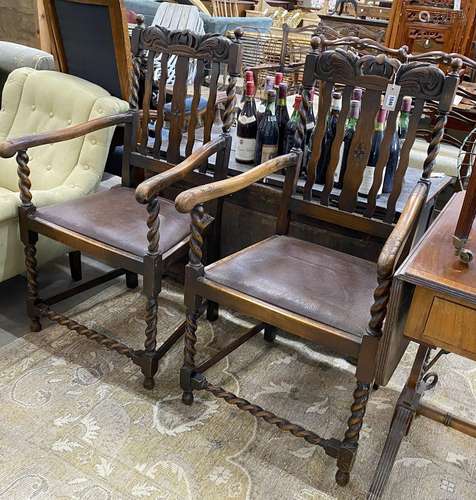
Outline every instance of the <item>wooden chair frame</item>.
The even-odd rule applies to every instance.
[[[25,247],[28,286],[27,291],[27,311],[30,318],[32,332],[41,330],[41,318],[48,318],[117,352],[128,357],[143,370],[145,388],[152,388],[159,361],[184,332],[184,324],[180,325],[161,346],[157,348],[157,297],[160,292],[162,276],[174,264],[186,256],[189,240],[188,235],[167,251],[160,252],[160,195],[179,181],[194,178],[194,168],[206,169],[210,157],[215,154],[214,180],[226,178],[231,144],[230,128],[234,118],[235,87],[241,64],[240,30],[236,31],[235,41],[219,35],[196,35],[188,31],[169,31],[164,28],[138,25],[134,30],[132,40],[133,56],[133,84],[130,102],[131,112],[100,118],[65,129],[6,141],[0,145],[0,157],[17,157],[21,205],[19,211],[21,237]],[[132,189],[134,184],[134,172],[143,170],[158,174],[142,182],[135,191],[135,199],[145,207],[148,248],[144,249],[145,255],[137,255],[56,224],[44,218],[32,202],[31,184],[27,150],[32,147],[81,137],[91,132],[119,124],[125,125],[125,145],[122,186]],[[145,341],[144,350],[136,350],[119,341],[86,327],[50,308],[53,304],[112,279],[125,273],[128,288],[137,287],[137,273],[144,276],[143,290],[147,298]],[[103,276],[78,285],[53,297],[44,299],[39,296],[37,276],[36,244],[40,233],[117,268]],[[196,58],[201,69],[210,60],[212,68],[212,80],[206,123],[206,138],[203,145],[193,150],[196,130],[189,124],[185,155],[181,146],[186,78],[189,58]],[[166,63],[169,55],[178,55],[177,74],[172,103],[173,116],[166,153],[161,147],[162,128],[164,120],[163,103],[165,99]],[[215,105],[212,94],[216,96],[216,85],[220,69],[226,63],[228,67],[227,101],[224,114],[223,133],[217,139],[209,140]],[[160,52],[165,66],[160,83],[160,96],[157,110],[150,109],[154,57]],[[221,214],[221,203],[210,207],[216,222],[207,233],[210,244],[208,258],[212,260],[217,257]],[[148,69],[142,106],[139,110],[139,81],[144,60]],[[204,77],[204,72],[198,69],[195,84],[192,119],[196,114],[200,93],[199,81]],[[153,146],[148,145],[148,122],[156,119],[156,136]],[[206,222],[207,229],[213,220],[210,216]],[[87,196],[82,203],[89,204]]]
[[[109,15],[111,26],[111,33],[113,42],[121,92],[122,96],[116,96],[128,101],[131,87],[131,81],[130,79],[132,64],[130,44],[128,30],[128,25],[123,0],[67,0],[68,2],[80,4],[91,5],[104,6],[108,8]],[[69,73],[68,64],[62,38],[55,0],[43,0],[48,27],[59,70],[65,73]]]
[[[296,185],[302,153],[296,146],[289,154],[270,160],[238,176],[181,193],[176,199],[176,207],[180,212],[191,213],[193,230],[186,273],[185,302],[187,308],[184,357],[181,379],[184,404],[193,404],[193,390],[205,390],[246,412],[322,448],[337,461],[336,481],[340,486],[348,483],[355,458],[368,399],[377,374],[379,343],[384,328],[390,328],[390,322],[385,322],[392,279],[397,265],[407,253],[416,230],[429,188],[430,176],[459,80],[458,73],[462,60],[442,54],[434,54],[418,59],[404,53],[411,62],[401,65],[387,54],[399,55],[406,52],[383,48],[380,55],[359,56],[338,48],[352,45],[355,49],[379,48],[375,41],[346,38],[334,41],[313,39],[313,51],[307,57],[304,74],[304,103],[308,91],[318,80],[320,87],[319,114],[315,129],[309,182],[304,195],[296,195]],[[283,168],[287,170],[278,214],[275,235],[288,235],[291,218],[297,214],[295,200],[306,201],[304,215],[381,240],[382,249],[376,265],[377,285],[366,331],[359,336],[290,311],[274,303],[270,303],[211,280],[207,275],[201,244],[205,217],[203,203],[235,193]],[[266,340],[273,341],[277,327],[297,336],[308,339],[328,348],[344,357],[356,360],[356,387],[347,428],[343,439],[323,438],[207,381],[204,372],[263,329]],[[396,224],[394,206],[390,199],[385,221],[374,219],[375,200],[372,196],[364,213],[357,211],[357,189],[370,153],[373,120],[380,105],[381,94],[395,77],[402,88],[400,99],[409,94],[416,100],[407,147],[411,147],[425,100],[432,98],[439,102],[439,112],[422,174]],[[207,361],[196,364],[196,333],[201,304],[204,299],[232,308],[261,322]],[[344,85],[342,113],[337,125],[336,139],[329,166],[326,189],[318,202],[311,199],[316,160],[319,156],[333,84]],[[344,126],[354,85],[367,89],[362,102],[362,112],[350,151],[348,168],[338,207],[330,206],[328,197],[343,135]],[[399,111],[390,115],[384,139],[375,182],[379,181],[388,156],[389,145]],[[304,137],[305,109],[301,109],[301,122],[295,144],[301,145]],[[434,64],[443,60],[451,62],[451,71],[446,75]],[[409,159],[403,154],[399,167],[404,173]],[[235,256],[229,256],[212,266],[221,265]],[[246,253],[251,247],[238,253]]]

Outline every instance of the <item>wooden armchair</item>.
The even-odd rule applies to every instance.
[[[45,317],[124,355],[140,366],[145,377],[144,386],[152,389],[159,360],[184,332],[183,324],[157,349],[157,296],[160,291],[162,275],[175,263],[186,255],[190,234],[189,218],[175,211],[173,202],[162,196],[163,191],[178,181],[192,177],[194,168],[207,168],[209,158],[216,153],[214,180],[226,178],[231,141],[229,131],[233,118],[235,81],[239,73],[241,48],[238,42],[218,35],[198,36],[189,31],[169,31],[161,27],[137,28],[133,31],[133,81],[130,103],[132,111],[116,116],[99,118],[70,128],[6,141],[0,144],[0,157],[17,157],[20,191],[20,230],[25,249],[28,285],[27,306],[32,332],[41,330],[40,318]],[[29,161],[27,150],[36,146],[69,140],[120,123],[125,125],[125,145],[122,185],[81,199],[37,209],[32,201]],[[129,288],[137,287],[137,273],[144,276],[144,293],[147,297],[145,341],[144,350],[136,350],[55,312],[50,306],[62,300],[125,273]],[[37,278],[36,244],[39,234],[51,238],[118,268],[101,277],[75,287],[49,299],[40,299]],[[220,137],[210,140],[214,114],[217,81],[223,63],[228,64],[229,79],[223,133]],[[198,146],[195,140],[195,117],[206,63],[211,64],[211,79],[205,128],[205,144]],[[182,139],[184,104],[189,59],[197,59],[192,119],[189,125],[186,143]],[[172,102],[172,119],[168,130],[163,129],[167,71],[167,58],[177,56],[176,76]],[[160,53],[163,69],[159,83],[159,103],[156,111],[150,109],[154,57]],[[138,109],[139,73],[143,58],[147,59],[147,73],[142,109]],[[159,174],[149,178],[133,189],[134,171],[141,170]],[[210,233],[210,257],[216,256],[219,224]],[[155,141],[149,145],[147,124],[156,119]],[[211,208],[215,218],[220,219],[220,205]],[[87,158],[82,158],[84,169],[88,169]],[[204,224],[208,227],[213,220],[209,217]]]
[[[314,51],[307,56],[304,73],[304,89],[308,91],[317,81],[320,86],[320,99],[308,181],[303,195],[294,194],[302,151],[295,148],[291,153],[266,162],[238,176],[182,192],[176,199],[176,208],[183,213],[191,213],[193,226],[189,262],[186,271],[185,301],[187,308],[184,357],[181,379],[184,403],[193,404],[193,390],[206,390],[229,403],[290,433],[322,448],[337,461],[336,482],[341,485],[347,484],[355,457],[367,403],[374,381],[380,382],[377,366],[379,342],[383,329],[392,328],[393,322],[387,319],[387,304],[395,268],[411,244],[429,188],[431,173],[458,82],[459,59],[451,60],[451,71],[447,76],[435,65],[416,59],[404,64],[387,55],[384,47],[379,55],[360,55],[338,48],[345,45],[362,47],[366,42],[351,38],[331,42],[314,40]],[[353,397],[350,417],[343,439],[325,438],[275,415],[207,381],[204,372],[243,343],[264,329],[266,340],[273,340],[276,327],[311,341],[346,358],[355,359],[357,384]],[[207,266],[203,264],[202,235],[206,219],[203,203],[232,194],[283,168],[287,170],[274,236]],[[382,95],[393,78],[401,88],[396,110],[400,109],[402,98],[407,95],[414,98],[414,108],[384,221],[374,217],[377,191],[389,153],[390,141],[396,126],[398,110],[390,113],[371,192],[365,207],[357,205],[357,194],[370,153],[374,119],[380,107]],[[199,306],[204,298],[231,308],[262,322],[207,361],[196,364],[196,334]],[[408,157],[425,102],[429,99],[439,102],[439,116],[433,132],[423,172],[395,225],[395,204],[408,163]],[[356,246],[375,241],[382,249],[377,261],[365,260],[354,255],[355,249],[349,245],[344,254],[342,242],[336,241],[339,251],[289,236],[290,223],[303,217],[316,219],[356,239]],[[336,84],[343,86],[343,106],[339,119],[324,191],[318,201],[313,199],[312,188],[333,89]],[[332,188],[353,87],[365,88],[361,114],[351,147],[343,188],[336,206],[331,206],[329,196]],[[302,125],[296,144],[302,143],[304,129]]]

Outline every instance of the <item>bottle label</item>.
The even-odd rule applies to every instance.
[[[359,193],[366,196],[368,195],[372,187],[374,179],[375,167],[366,166],[363,175],[362,182],[359,189]],[[377,194],[382,194],[382,189],[383,179],[385,175],[385,168],[382,177],[382,181]]]
[[[263,145],[262,148],[261,159],[261,163],[265,162],[273,158],[277,155],[278,151],[278,145]]]
[[[252,138],[238,138],[235,155],[237,161],[250,162],[254,161],[255,159],[256,139]]]
[[[250,116],[247,116],[241,113],[238,119],[238,122],[244,125],[250,124],[256,122],[256,118],[254,115]]]
[[[306,130],[310,130],[314,128],[315,124],[314,120],[306,123]]]

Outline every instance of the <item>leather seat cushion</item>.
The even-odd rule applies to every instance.
[[[146,206],[138,203],[135,198],[135,190],[123,187],[113,187],[113,188],[76,200],[38,209],[35,218],[53,223],[57,225],[98,241],[139,256],[144,256],[147,252],[147,213]],[[159,249],[162,254],[166,252],[186,237],[190,231],[190,218],[188,214],[182,214],[176,211],[174,203],[164,198],[160,198],[160,234]]]
[[[297,314],[359,336],[363,336],[370,317],[370,308],[373,302],[373,292],[377,284],[376,264],[311,243],[287,236],[274,236],[251,247],[207,267],[205,277],[210,280]]]

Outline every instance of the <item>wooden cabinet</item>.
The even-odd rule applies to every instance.
[[[475,32],[476,10],[476,3],[472,0],[461,0],[461,8],[456,11],[454,0],[394,0],[392,10],[389,27],[387,31],[386,44],[392,47],[399,47],[403,45],[408,45],[411,53],[423,52],[437,50],[448,52],[458,52],[470,56]]]

